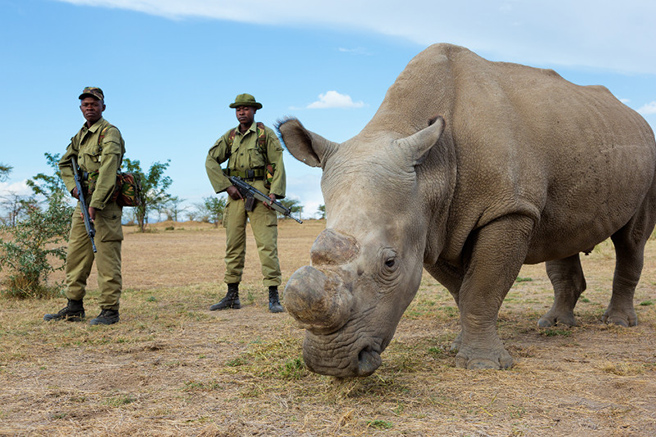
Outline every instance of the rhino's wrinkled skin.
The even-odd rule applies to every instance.
[[[600,86],[582,87],[566,81],[556,73],[515,64],[490,62],[461,47],[442,44],[432,46],[415,57],[392,85],[375,116],[357,136],[339,145],[307,130],[295,118],[281,122],[278,129],[289,151],[300,161],[323,168],[322,186],[328,222],[311,250],[312,265],[301,268],[290,278],[285,291],[286,308],[308,330],[303,348],[305,361],[312,371],[340,377],[371,375],[381,363],[380,355],[392,339],[399,320],[416,293],[424,267],[451,292],[460,310],[461,332],[456,341],[456,366],[469,368],[509,368],[513,363],[496,332],[497,313],[522,264],[545,262],[556,294],[552,309],[538,321],[541,327],[575,323],[573,308],[586,285],[578,255],[611,236],[616,249],[617,262],[611,300],[602,320],[627,327],[638,324],[632,298],[642,270],[644,245],[654,226],[656,193],[655,178],[656,146],[653,132],[644,119]]]

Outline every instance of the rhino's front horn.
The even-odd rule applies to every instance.
[[[340,276],[335,272],[330,272],[325,273],[311,266],[304,266],[296,271],[289,280],[286,286],[284,294],[284,304],[288,312],[306,329],[316,334],[325,334],[336,331],[348,321],[350,315],[352,296],[345,286]]]

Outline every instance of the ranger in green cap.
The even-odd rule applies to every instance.
[[[125,151],[124,141],[119,130],[101,117],[105,107],[103,90],[96,87],[86,87],[79,97],[81,103],[80,108],[86,121],[82,128],[72,139],[59,163],[62,179],[74,198],[85,197],[90,221],[95,225],[97,253],[94,254],[93,247],[85,226],[79,203],[73,215],[66,261],[66,288],[67,306],[57,313],[44,315],[44,321],[58,320],[81,321],[85,316],[83,301],[87,280],[95,259],[98,274],[101,314],[90,321],[90,325],[110,325],[119,321],[119,300],[122,287],[121,264],[121,244],[123,237],[121,224],[122,208],[112,199],[117,176]],[[82,186],[84,193],[79,193],[74,178],[73,157],[77,163],[83,180]]]
[[[273,130],[260,123],[254,123],[255,112],[262,107],[251,94],[241,94],[228,106],[235,109],[239,126],[230,130],[217,140],[209,151],[206,161],[206,171],[216,193],[227,191],[228,199],[223,224],[226,229],[226,270],[224,280],[228,290],[226,296],[218,303],[211,306],[210,311],[241,308],[238,292],[245,261],[246,245],[246,225],[248,218],[257,244],[263,277],[263,282],[269,293],[269,311],[276,313],[284,311],[279,301],[278,287],[281,283],[281,273],[277,250],[277,213],[262,201],[248,206],[235,186],[231,184],[227,176],[237,176],[267,195],[273,200],[285,198],[286,179],[281,145]],[[219,165],[228,160],[226,168],[222,169]]]

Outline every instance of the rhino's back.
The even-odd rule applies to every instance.
[[[510,63],[488,61],[461,47],[442,44],[430,47],[412,60],[388,92],[380,109],[367,128],[393,130],[407,136],[436,114],[442,114],[446,121],[445,140],[455,143],[457,158],[457,185],[452,203],[453,255],[457,253],[471,231],[501,216],[516,213],[533,215],[537,223],[530,256],[535,262],[558,257],[584,249],[606,238],[626,223],[633,215],[652,185],[656,163],[656,147],[652,130],[641,116],[620,102],[603,86],[577,86],[551,71]]]

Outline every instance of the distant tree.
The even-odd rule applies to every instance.
[[[59,169],[59,165],[60,154],[51,154],[46,152],[44,155],[47,163],[53,170],[53,174],[47,175],[48,174],[39,173],[31,179],[26,181],[26,183],[36,195],[42,195],[48,197],[55,193],[67,195],[69,194],[65,184],[61,177],[61,173]]]
[[[326,218],[326,214],[325,205],[323,204],[321,205],[319,205],[318,209],[320,213],[320,217],[321,219],[325,219]]]
[[[0,182],[7,180],[9,174],[13,168],[13,167],[0,163]]]
[[[26,199],[18,200],[23,213],[12,227],[3,227],[4,232],[0,234],[10,236],[7,240],[0,238],[0,269],[9,267],[9,273],[3,283],[4,287],[3,294],[19,298],[53,296],[61,287],[47,287],[47,280],[50,273],[63,268],[66,255],[66,246],[61,244],[68,241],[73,208],[69,203],[69,194],[61,179],[58,166],[59,156],[45,153],[47,161],[54,171],[53,175],[39,174],[26,182],[32,188],[34,195]],[[37,196],[45,196],[46,207],[42,207]],[[62,263],[55,268],[51,263],[58,260]]]
[[[7,212],[6,216],[0,218],[0,224],[7,227],[11,227],[15,226],[17,222],[25,211],[26,201],[29,197],[16,194],[17,193],[10,192],[0,197],[0,204]]]
[[[9,193],[6,195],[0,196],[0,205],[9,211],[7,217],[0,217],[0,224],[4,225],[13,226],[19,212],[18,207],[18,199],[21,197],[13,193]],[[8,176],[12,169],[13,168],[2,163],[0,163],[0,182],[7,180]]]
[[[227,197],[221,196],[222,197],[211,196],[203,198],[203,202],[194,204],[195,209],[187,214],[190,220],[198,221],[206,223],[211,223],[218,227],[218,224],[222,222],[227,202]]]
[[[181,206],[185,199],[181,199],[177,196],[172,196],[169,200],[164,206],[163,211],[166,216],[166,219],[171,221],[178,222],[178,218],[180,214],[186,210],[186,207],[181,207]]]
[[[142,191],[142,200],[141,205],[134,208],[138,225],[141,232],[145,232],[145,227],[148,222],[148,216],[150,212],[156,211],[163,205],[170,201],[173,197],[166,191],[172,183],[172,179],[164,174],[169,165],[170,159],[165,163],[156,162],[152,164],[147,175],[142,171],[139,160],[131,160],[126,158],[124,161],[127,171],[134,173],[140,178]]]
[[[189,210],[185,211],[185,214],[187,218],[187,220],[192,221],[201,221],[199,220],[199,216],[200,212],[196,209],[192,209],[194,210]]]
[[[122,219],[122,223],[125,225],[129,226],[133,226],[137,224],[137,218],[135,208],[124,208],[123,210]]]
[[[204,203],[204,208],[209,214],[209,222],[214,224],[216,228],[222,222],[225,210],[227,203],[227,197],[223,196],[219,197],[214,196],[210,196],[203,199]]]

